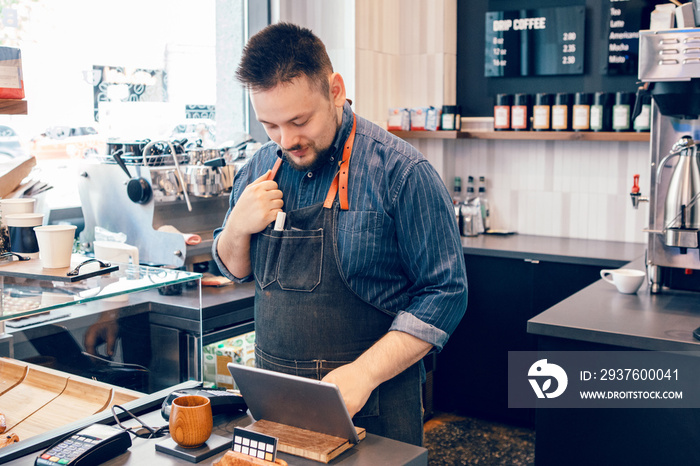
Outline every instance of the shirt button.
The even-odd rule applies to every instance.
[[[331,157],[330,160],[330,162],[334,162],[335,158],[333,157]]]
[[[312,172],[308,172],[307,175],[308,178],[312,178],[313,177],[313,173]]]

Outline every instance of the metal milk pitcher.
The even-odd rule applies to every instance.
[[[664,233],[666,237],[665,242],[667,246],[686,247],[697,247],[697,231],[691,231],[700,229],[700,167],[698,161],[698,147],[693,139],[689,136],[683,136],[673,147],[671,153],[660,162],[657,171],[657,180],[661,180],[660,175],[665,164],[671,157],[678,156],[678,161],[673,169],[668,187],[664,205]]]

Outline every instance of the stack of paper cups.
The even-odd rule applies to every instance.
[[[6,220],[5,216],[10,214],[33,213],[36,200],[33,198],[13,198],[9,199],[0,199],[0,212],[2,215],[2,222],[6,224]]]

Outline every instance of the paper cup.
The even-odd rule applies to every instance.
[[[9,214],[4,216],[9,230],[11,247],[11,251],[34,259],[39,257],[39,248],[35,232],[32,227],[41,226],[43,222],[44,214],[38,213],[24,213],[20,214]]]
[[[4,221],[6,221],[6,215],[12,214],[29,213],[33,214],[36,200],[33,198],[13,198],[11,199],[0,199],[0,212]]]
[[[71,266],[71,257],[76,227],[75,225],[48,225],[44,226],[34,227],[38,243],[41,263],[43,268],[66,268]]]

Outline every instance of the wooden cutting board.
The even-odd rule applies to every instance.
[[[65,388],[61,394],[53,399],[30,416],[17,424],[12,430],[22,439],[28,438],[79,420],[97,413],[108,408],[113,396],[113,389],[107,385],[68,378]]]
[[[29,367],[27,374],[23,381],[0,396],[0,413],[5,414],[8,433],[18,424],[61,394],[66,387],[67,379],[63,377]]]
[[[9,276],[33,279],[54,281],[73,282],[96,276],[110,273],[119,269],[119,265],[111,265],[108,267],[99,267],[98,262],[87,264],[81,268],[79,274],[74,276],[68,276],[66,274],[88,258],[81,256],[74,255],[71,261],[71,266],[66,268],[48,269],[43,268],[39,259],[32,259],[28,261],[9,261],[0,263],[0,276]]]
[[[7,358],[0,358],[0,397],[0,412],[6,416],[7,432],[17,433],[21,441],[31,437],[79,420],[108,409],[114,404],[122,404],[143,397],[144,394],[49,368]]]
[[[25,377],[27,373],[27,365],[21,362],[4,358],[0,358],[0,395],[11,389],[22,381]]]
[[[139,392],[129,390],[122,388],[118,388],[120,389],[115,390],[111,405],[118,405],[122,406],[127,403],[135,400],[140,398],[144,396],[144,394]]]

